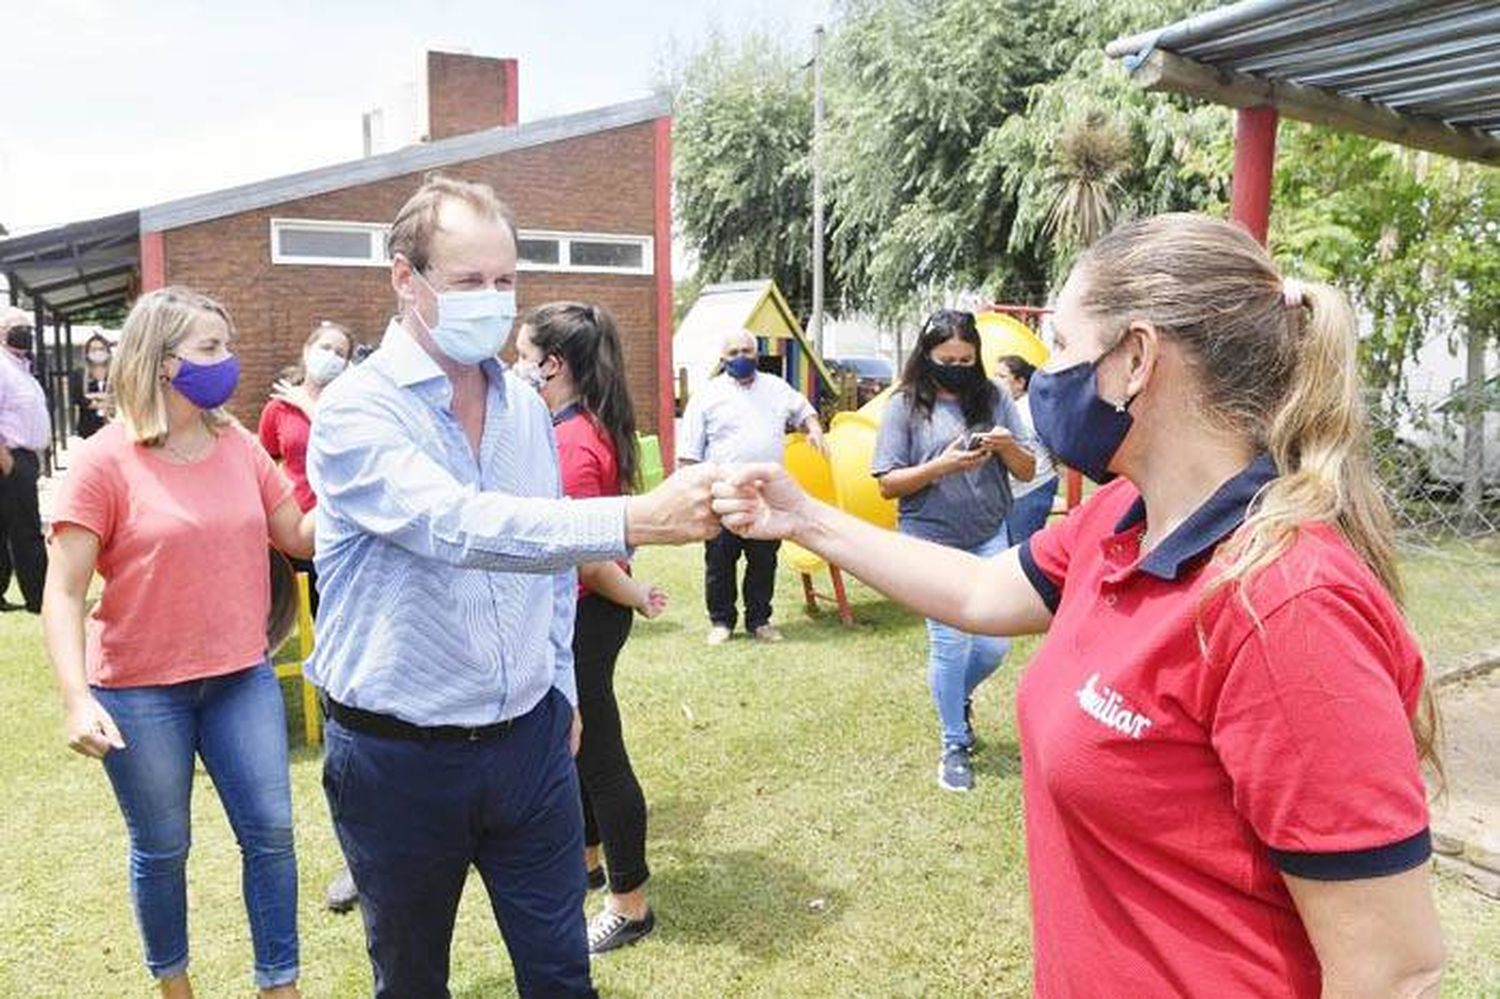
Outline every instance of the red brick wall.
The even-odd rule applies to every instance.
[[[427,87],[429,114],[428,139],[435,140],[501,126],[516,124],[517,94],[517,60],[428,51],[427,56]]]
[[[172,230],[164,233],[166,281],[197,288],[225,303],[237,325],[243,371],[241,387],[230,405],[236,414],[253,427],[279,369],[296,361],[305,336],[319,320],[343,322],[363,341],[377,342],[396,306],[386,267],[272,265],[270,253],[270,220],[275,217],[388,223],[422,179],[409,175]],[[446,173],[491,184],[512,207],[522,228],[641,235],[654,233],[653,122],[645,123],[452,166]],[[569,274],[527,271],[518,276],[518,300],[521,311],[563,297],[602,303],[616,316],[623,339],[632,394],[642,430],[655,431],[657,414],[656,276]]]

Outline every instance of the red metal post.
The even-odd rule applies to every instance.
[[[1231,220],[1240,223],[1263,245],[1267,242],[1278,113],[1274,107],[1263,106],[1238,109],[1236,116],[1235,144],[1230,213]]]
[[[164,236],[162,232],[142,232],[139,237],[140,249],[140,291],[144,293],[164,287],[166,283],[165,268]]]
[[[656,280],[658,415],[658,434],[663,470],[669,474],[675,468],[675,383],[672,352],[673,330],[673,291],[671,249],[672,230],[671,225],[672,166],[671,155],[671,117],[662,117],[655,120],[655,162],[654,271]]]
[[[507,126],[515,126],[518,122],[519,95],[518,66],[518,61],[513,58],[501,60],[501,67],[504,83],[504,103],[501,124]]]

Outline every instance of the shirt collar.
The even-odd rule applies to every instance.
[[[551,414],[551,423],[555,427],[585,412],[581,403],[574,401],[555,413]]]
[[[367,363],[373,363],[397,385],[406,388],[431,385],[446,400],[451,399],[452,389],[451,384],[441,368],[397,318],[393,318],[388,325],[379,349]],[[487,359],[479,363],[488,383],[503,390],[504,386],[503,370],[497,359]]]
[[[1250,504],[1264,486],[1278,475],[1270,455],[1261,454],[1241,471],[1222,485],[1179,526],[1140,561],[1138,569],[1164,580],[1177,580],[1187,564],[1203,555],[1228,536],[1244,522]],[[1146,512],[1143,498],[1139,497],[1116,525],[1115,533],[1119,534],[1144,521]]]
[[[4,358],[14,366],[18,370],[30,374],[32,369],[30,361],[23,357],[16,355],[6,347],[0,346],[0,357]]]

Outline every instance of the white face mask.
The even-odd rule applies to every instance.
[[[549,378],[543,374],[538,363],[522,359],[519,359],[512,369],[515,374],[540,394]]]
[[[496,356],[516,317],[516,302],[514,290],[483,289],[471,291],[437,292],[420,272],[414,269],[413,274],[421,279],[437,298],[437,322],[429,327],[416,309],[412,312],[442,352],[456,363],[471,365]]]
[[[348,362],[334,351],[318,347],[311,347],[306,350],[304,356],[304,366],[308,379],[316,385],[327,385],[346,369]]]
[[[86,360],[91,364],[100,365],[107,364],[111,358],[109,352],[105,351],[97,352],[91,351],[86,354]]]

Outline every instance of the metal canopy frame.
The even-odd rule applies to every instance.
[[[13,298],[24,294],[34,307],[60,318],[71,318],[88,309],[126,303],[138,285],[139,257],[139,213],[134,211],[70,224],[28,235],[0,241],[0,271],[6,274]]]
[[[1500,166],[1500,6],[1491,0],[1246,0],[1150,31],[1115,40],[1105,48],[1108,55],[1122,60],[1143,89],[1178,93],[1237,108],[1271,108],[1284,116],[1468,160]]]
[[[66,225],[27,235],[0,240],[0,273],[6,274],[12,304],[24,295],[34,314],[39,348],[35,356],[35,373],[47,393],[53,444],[47,453],[47,473],[51,475],[53,455],[61,448],[72,425],[69,374],[74,368],[73,321],[82,315],[100,307],[127,304],[139,286],[140,254],[139,213],[134,211]]]

